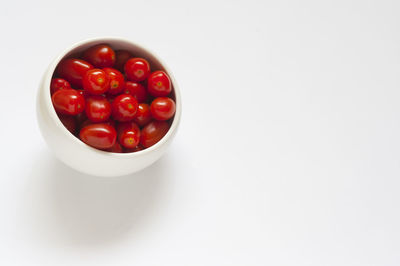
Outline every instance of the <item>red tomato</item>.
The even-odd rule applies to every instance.
[[[118,134],[118,140],[121,145],[126,148],[134,148],[139,144],[140,138],[140,130],[138,126],[134,123],[132,122],[128,122],[121,126],[119,127]]]
[[[136,99],[132,96],[127,94],[121,94],[114,99],[112,103],[112,115],[115,120],[123,122],[132,120],[136,113],[138,108],[138,103]]]
[[[76,121],[74,116],[64,115],[60,115],[58,116],[61,121],[66,128],[73,134],[75,134],[76,128]]]
[[[105,44],[100,44],[91,47],[84,52],[83,54],[83,58],[98,68],[111,67],[114,65],[115,59],[115,53],[111,47]]]
[[[150,109],[152,117],[158,120],[167,120],[173,117],[175,112],[175,103],[171,98],[165,97],[157,97],[159,98],[155,98],[151,104]]]
[[[123,149],[121,145],[117,142],[115,142],[114,146],[107,150],[109,152],[118,153],[122,153],[123,151]]]
[[[144,86],[138,83],[134,82],[127,81],[125,84],[125,88],[124,92],[125,94],[129,94],[136,98],[138,102],[146,102],[148,97],[147,92]]]
[[[148,91],[152,96],[157,97],[168,96],[171,92],[172,88],[170,79],[168,75],[163,71],[155,71],[149,76],[147,85]]]
[[[138,109],[136,114],[134,118],[134,122],[135,122],[141,127],[142,127],[149,123],[152,119],[152,118],[149,105],[145,103],[141,103],[138,105]]]
[[[80,88],[82,87],[82,82],[83,78],[88,70],[93,69],[93,66],[89,63],[83,60],[79,59],[64,59],[64,60],[60,62],[58,66],[56,71],[60,77],[65,79],[73,86]]]
[[[148,76],[150,72],[150,66],[146,59],[140,58],[131,58],[125,63],[124,70],[128,80],[134,81],[137,82],[145,80]]]
[[[103,68],[103,70],[108,76],[110,82],[109,83],[110,87],[109,85],[108,93],[113,95],[118,94],[123,91],[123,90],[125,86],[124,75],[123,77],[122,73],[115,69],[111,68]]]
[[[92,124],[88,125],[81,129],[80,134],[80,138],[82,141],[90,146],[100,149],[108,149],[113,147],[116,141],[117,134],[114,128],[108,124],[104,123],[100,123],[96,124]]]
[[[96,95],[98,96],[91,96],[86,99],[86,105],[85,109],[87,117],[93,122],[103,122],[108,120],[111,114],[111,105],[108,101],[104,96]]]
[[[109,88],[109,80],[108,76],[103,70],[99,69],[93,69],[88,71],[84,77],[83,82],[83,88],[88,92],[91,94],[95,95],[99,95],[105,93]]]
[[[131,53],[125,50],[118,50],[116,51],[115,52],[116,56],[116,60],[114,66],[117,69],[121,71],[124,71],[124,66],[127,60],[132,57]]]
[[[165,121],[152,121],[143,128],[141,132],[140,144],[145,148],[152,146],[162,139],[168,131],[169,129],[169,124]]]
[[[54,107],[57,112],[61,114],[76,115],[80,113],[84,110],[85,106],[85,99],[80,93],[73,89],[64,89],[58,91],[53,94],[52,98],[52,102]]]
[[[51,81],[50,90],[52,95],[57,91],[61,89],[71,89],[71,87],[68,81],[65,80],[60,78],[53,78]]]

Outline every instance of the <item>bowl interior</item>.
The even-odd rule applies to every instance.
[[[172,132],[176,130],[179,122],[181,107],[179,92],[174,78],[171,72],[154,53],[143,47],[130,41],[119,38],[98,38],[94,39],[91,39],[79,42],[64,51],[54,62],[50,67],[49,73],[51,73],[45,83],[48,91],[48,98],[47,100],[48,104],[52,110],[51,112],[56,124],[64,128],[63,132],[67,135],[68,139],[72,137],[78,142],[94,152],[98,153],[107,154],[113,156],[135,156],[150,152],[164,143],[168,138],[172,136]],[[75,58],[80,57],[81,53],[88,48],[98,44],[108,44],[115,50],[127,50],[135,57],[141,57],[146,59],[150,63],[151,71],[162,70],[168,74],[171,80],[172,91],[171,96],[174,100],[176,104],[176,111],[168,132],[161,140],[154,145],[150,147],[140,151],[132,153],[115,153],[99,150],[91,147],[82,142],[79,138],[76,137],[66,129],[59,119],[51,102],[50,87],[51,78],[55,76],[55,71],[57,66],[60,61],[66,58]]]

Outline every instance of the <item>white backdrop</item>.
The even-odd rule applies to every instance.
[[[400,2],[376,0],[234,1],[99,1],[1,1],[0,6],[0,74],[2,81],[0,101],[1,139],[2,143],[0,185],[0,265],[103,265],[240,266],[291,265],[295,266],[348,265],[400,265],[400,104]],[[82,39],[108,35],[125,37],[149,47],[163,58],[175,74],[183,94],[183,112],[181,128],[167,154],[153,166],[137,174],[113,179],[102,179],[77,173],[56,160],[42,139],[36,123],[35,108],[36,89],[42,74],[49,63],[64,48]]]

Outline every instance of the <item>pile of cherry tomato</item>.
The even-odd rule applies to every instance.
[[[144,58],[136,57],[126,50],[113,50],[108,44],[99,44],[89,48],[78,55],[64,59],[58,64],[51,82],[50,88],[52,103],[61,121],[68,130],[87,144],[95,148],[106,151],[119,153],[124,152],[136,152],[154,145],[167,133],[175,113],[175,103],[172,94],[172,86],[169,76],[162,70],[153,71],[148,61]]]

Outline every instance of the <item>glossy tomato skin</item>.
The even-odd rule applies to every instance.
[[[86,115],[90,121],[95,122],[103,122],[108,120],[111,114],[111,105],[107,99],[103,96],[97,95],[95,96],[91,96],[86,99],[85,108]]]
[[[73,86],[78,88],[82,88],[82,81],[87,71],[93,69],[93,66],[89,63],[83,60],[79,59],[78,59],[68,58],[70,59],[65,59],[61,61],[57,67],[56,71],[60,77],[66,80]]]
[[[165,121],[152,121],[143,128],[141,132],[140,144],[145,148],[151,147],[159,141],[165,136],[169,129],[169,124]]]
[[[99,69],[94,69],[87,71],[87,72],[84,77],[83,82],[83,86],[84,90],[93,95],[99,95],[104,93],[108,91],[109,87],[109,78],[107,74],[103,70]]]
[[[109,88],[107,92],[108,94],[115,95],[120,93],[124,90],[125,84],[125,82],[123,74],[116,69],[110,68],[103,68],[103,70],[107,75],[109,79]]]
[[[135,122],[141,127],[142,127],[148,124],[152,119],[152,117],[149,105],[145,103],[141,103],[138,105],[138,109],[136,114],[134,118],[134,122]]]
[[[136,99],[132,96],[127,94],[121,94],[114,99],[112,103],[112,117],[116,120],[122,122],[129,121],[133,119],[137,111],[138,107],[138,103]]]
[[[97,123],[95,124],[91,124],[86,126],[81,129],[79,135],[81,140],[85,143],[95,148],[102,149],[108,149],[113,147],[116,141],[117,136],[116,132],[114,128],[108,124],[104,123]]]
[[[63,124],[68,130],[69,131],[74,135],[77,127],[77,123],[74,116],[66,115],[60,115],[58,116],[60,120]]]
[[[113,66],[115,62],[115,53],[113,49],[109,46],[105,44],[100,44],[91,47],[84,52],[83,54],[83,58],[89,62],[94,66],[98,68],[110,67],[114,67]]]
[[[133,122],[125,122],[124,124],[119,126],[119,129],[117,133],[118,135],[118,140],[121,145],[126,148],[134,148],[139,144],[140,138],[140,130],[138,126]]]
[[[129,52],[125,50],[119,50],[115,51],[116,56],[116,60],[114,66],[114,67],[120,71],[124,71],[124,66],[128,59],[132,57],[132,54]]]
[[[129,94],[136,98],[138,102],[146,102],[148,98],[148,95],[146,90],[144,86],[139,83],[135,82],[127,81],[125,84],[124,94]]]
[[[136,82],[139,82],[145,80],[148,76],[150,72],[150,66],[147,60],[146,60],[142,58],[131,58],[125,63],[124,70],[128,80]]]
[[[147,87],[148,91],[152,96],[157,97],[162,97],[167,96],[171,93],[172,89],[171,82],[169,76],[163,71],[156,71],[152,73],[151,73],[149,77],[148,78]]]
[[[152,117],[158,120],[162,121],[167,120],[173,117],[175,113],[175,103],[171,98],[165,97],[157,97],[159,98],[155,98],[151,104],[150,109]]]
[[[61,89],[71,89],[69,82],[64,79],[58,78],[53,78],[51,81],[50,90],[52,95],[57,91]]]
[[[85,100],[84,98],[80,93],[73,89],[64,89],[56,92],[52,95],[52,102],[55,109],[58,113],[68,115],[76,115],[82,112],[85,108]]]

